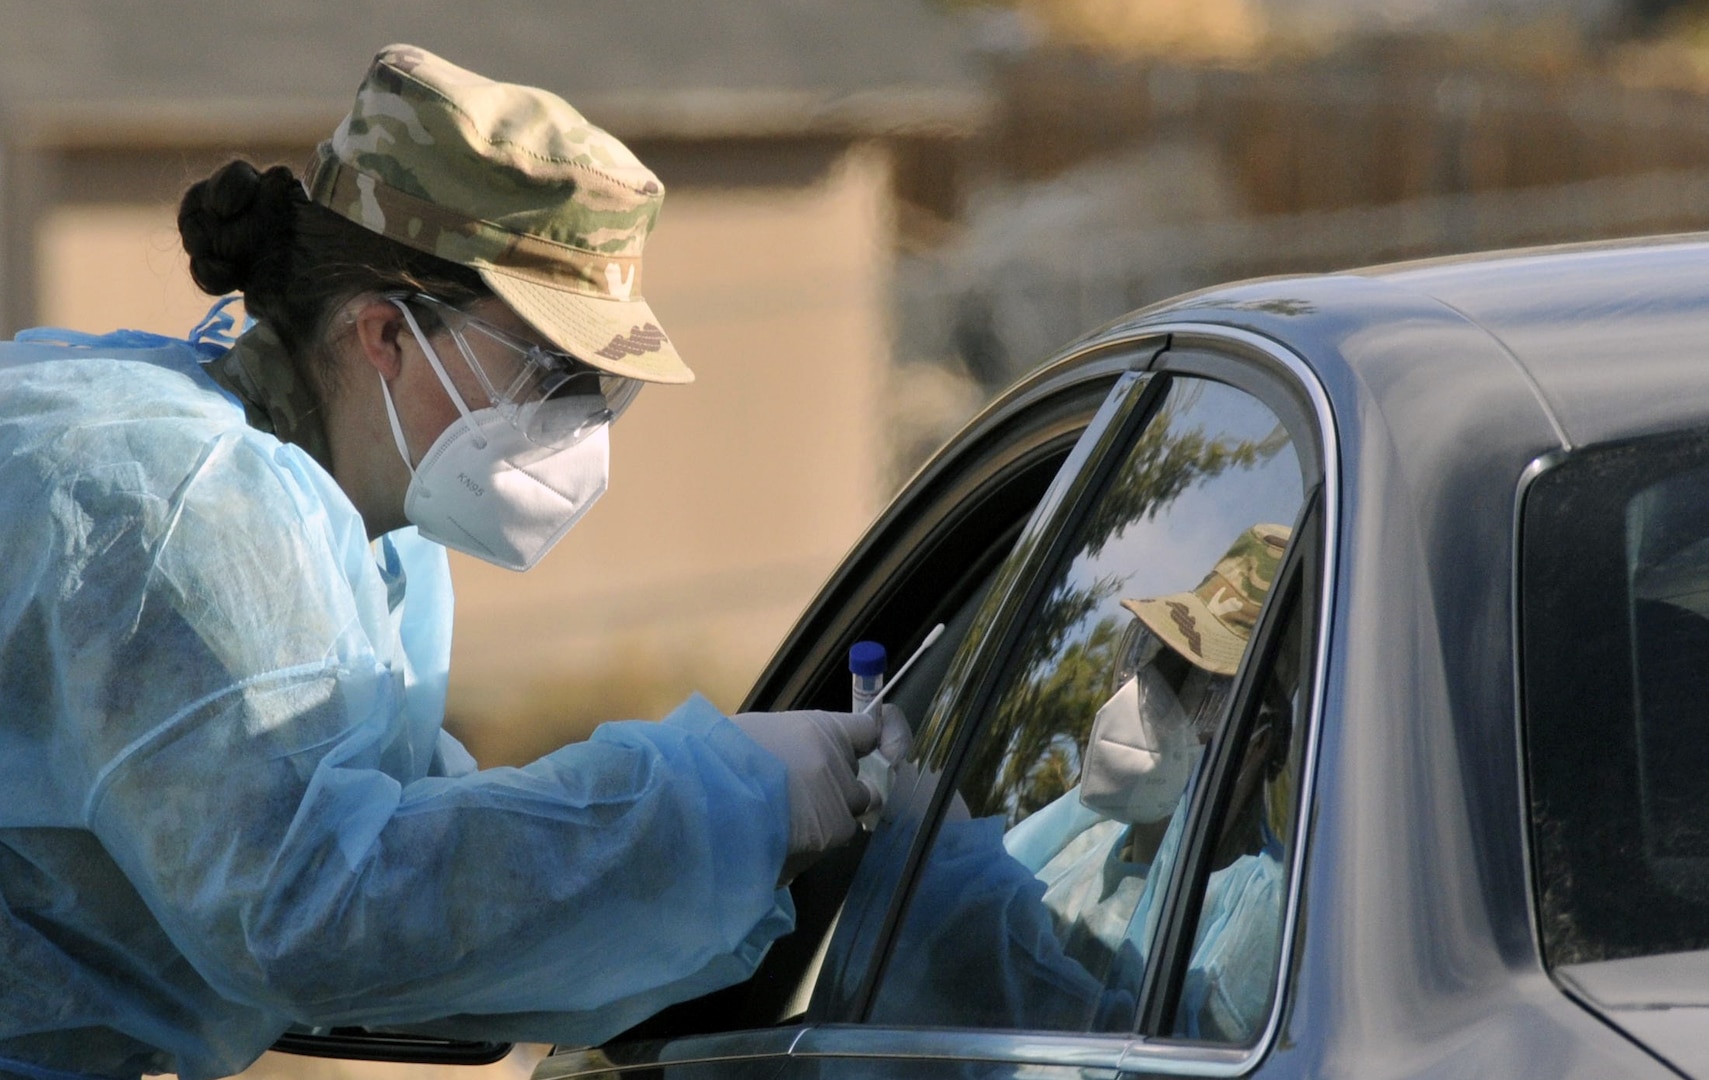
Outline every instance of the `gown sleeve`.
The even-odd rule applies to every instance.
[[[194,969],[223,995],[306,1025],[413,1024],[464,1014],[523,1017],[526,1038],[594,1044],[667,1004],[744,978],[794,917],[786,894],[774,889],[787,843],[784,769],[702,699],[692,699],[663,723],[619,722],[522,768],[476,770],[438,727],[444,676],[410,659],[448,643],[449,579],[421,572],[407,587],[416,622],[405,626],[356,514],[331,479],[298,450],[245,430],[212,433],[187,420],[168,430],[139,423],[133,459],[54,479],[54,596],[38,596],[61,720],[54,768],[72,806]],[[158,462],[191,462],[173,473]]]

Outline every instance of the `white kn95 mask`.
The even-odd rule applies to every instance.
[[[470,411],[406,302],[394,299],[438,378],[460,413],[425,453],[419,465],[413,466],[388,384],[381,380],[389,421],[399,452],[413,474],[405,496],[404,513],[424,537],[501,567],[518,571],[530,569],[587,511],[607,489],[609,470],[609,407],[601,394],[548,398],[525,408],[563,412],[548,426],[560,430],[584,426],[588,433],[570,447],[556,448],[535,444],[525,433],[531,424],[516,422],[493,406]]]

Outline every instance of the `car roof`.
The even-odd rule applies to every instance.
[[[1505,364],[1530,387],[1529,397],[1547,417],[1559,444],[1567,448],[1692,426],[1709,414],[1709,366],[1709,233],[1469,254],[1327,274],[1258,279],[1191,293],[1133,313],[1076,342],[1077,349],[1184,320],[1236,327],[1272,338],[1295,350],[1332,382],[1339,373],[1357,379],[1373,351],[1387,353],[1380,362],[1393,365],[1395,352],[1413,350],[1412,363],[1461,377],[1471,368]],[[1466,395],[1462,420],[1473,423],[1472,414],[1516,407],[1515,401]],[[1450,364],[1440,350],[1457,335],[1459,348],[1484,354],[1473,364],[1467,355]],[[1432,334],[1409,333],[1425,323],[1435,324]]]
[[[1491,335],[1527,371],[1572,444],[1581,445],[1702,422],[1709,391],[1709,235],[1694,235],[1504,252],[1374,268],[1362,274],[1425,295],[1457,311]]]

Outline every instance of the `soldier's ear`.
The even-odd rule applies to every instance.
[[[388,382],[397,377],[402,367],[402,353],[405,324],[401,313],[393,303],[379,296],[358,301],[352,316],[354,335],[361,360],[373,368]]]

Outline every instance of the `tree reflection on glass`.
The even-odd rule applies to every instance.
[[[1109,680],[1128,615],[1118,606],[1099,617],[1099,611],[1122,590],[1125,578],[1113,575],[1076,578],[1075,563],[1098,556],[1133,524],[1154,519],[1186,492],[1232,469],[1251,469],[1270,460],[1289,443],[1280,424],[1261,438],[1236,438],[1206,427],[1206,411],[1195,409],[1206,383],[1179,379],[1116,475],[1097,499],[1056,584],[1029,623],[1029,632],[1011,663],[1015,678],[999,700],[993,730],[1010,732],[1008,738],[983,740],[975,749],[959,787],[974,816],[1002,813],[1010,826],[1067,792],[1078,781],[1082,755],[1095,713],[1111,691]]]

